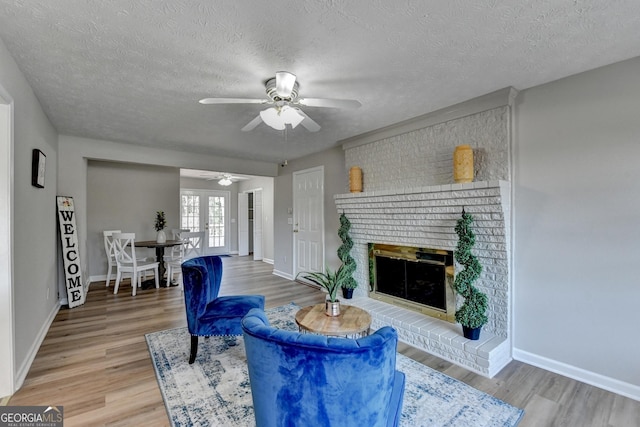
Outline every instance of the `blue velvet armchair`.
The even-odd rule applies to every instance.
[[[253,308],[242,321],[242,325],[256,422],[256,427],[307,426],[342,426],[346,427],[361,426],[365,427],[398,426],[400,417],[405,384],[405,374],[395,370],[397,338],[397,332],[392,327],[383,327],[371,335],[358,339],[335,338],[271,328],[263,310]]]
[[[253,308],[264,309],[264,295],[218,296],[222,277],[222,262],[219,256],[204,256],[190,259],[182,263],[183,284],[188,328],[191,335],[191,343],[189,364],[193,363],[197,355],[198,340],[200,336],[242,335],[241,319]]]

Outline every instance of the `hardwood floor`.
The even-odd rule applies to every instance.
[[[176,288],[141,291],[133,298],[126,283],[115,296],[100,282],[92,284],[84,306],[71,309],[60,309],[34,361],[23,386],[9,401],[9,405],[64,405],[64,426],[164,426],[169,424],[144,337],[147,333],[186,325],[182,292]],[[539,426],[624,427],[640,426],[640,402],[611,393],[523,363],[514,361],[491,380],[404,344],[399,344],[399,351],[407,356],[525,410],[520,427]],[[221,294],[265,294],[267,308],[294,302],[302,306],[324,301],[324,294],[316,289],[271,275],[272,265],[255,262],[246,257],[223,258],[224,270]]]

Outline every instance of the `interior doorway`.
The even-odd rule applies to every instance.
[[[263,226],[262,222],[263,216],[263,194],[262,189],[253,189],[238,194],[238,240],[239,256],[245,256],[252,255],[254,260],[263,260],[263,235]]]

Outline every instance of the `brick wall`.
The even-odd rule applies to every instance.
[[[397,190],[387,190],[335,195],[337,210],[346,214],[352,225],[350,234],[354,242],[352,254],[357,263],[357,269],[354,276],[360,286],[355,291],[356,296],[367,296],[369,288],[368,265],[368,243],[395,244],[449,250],[454,250],[458,240],[454,228],[463,208],[474,217],[473,230],[476,235],[476,243],[472,252],[477,256],[483,267],[483,272],[474,285],[487,294],[489,303],[489,323],[482,329],[503,338],[507,338],[510,314],[509,281],[509,223],[510,185],[505,181],[486,181],[463,184],[452,184]]]
[[[457,145],[469,144],[474,150],[475,181],[509,180],[509,116],[510,107],[502,106],[438,124],[351,148],[345,149],[345,163],[347,170],[354,166],[360,167],[363,172],[363,191],[374,191],[384,189],[410,188],[453,183],[453,151]]]

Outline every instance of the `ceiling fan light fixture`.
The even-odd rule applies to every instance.
[[[282,118],[278,114],[277,108],[271,107],[260,112],[260,116],[265,124],[266,124],[274,129],[279,130],[285,130],[285,124]]]
[[[231,179],[227,176],[224,176],[223,178],[218,181],[218,184],[222,186],[228,186],[232,184],[232,183]]]
[[[293,129],[305,119],[296,109],[288,106],[283,106],[280,112],[280,116],[283,120],[285,124],[289,123]]]
[[[294,128],[303,121],[305,117],[300,114],[296,109],[286,105],[279,107],[271,107],[260,112],[260,116],[264,123],[276,130],[284,130],[287,124]]]

